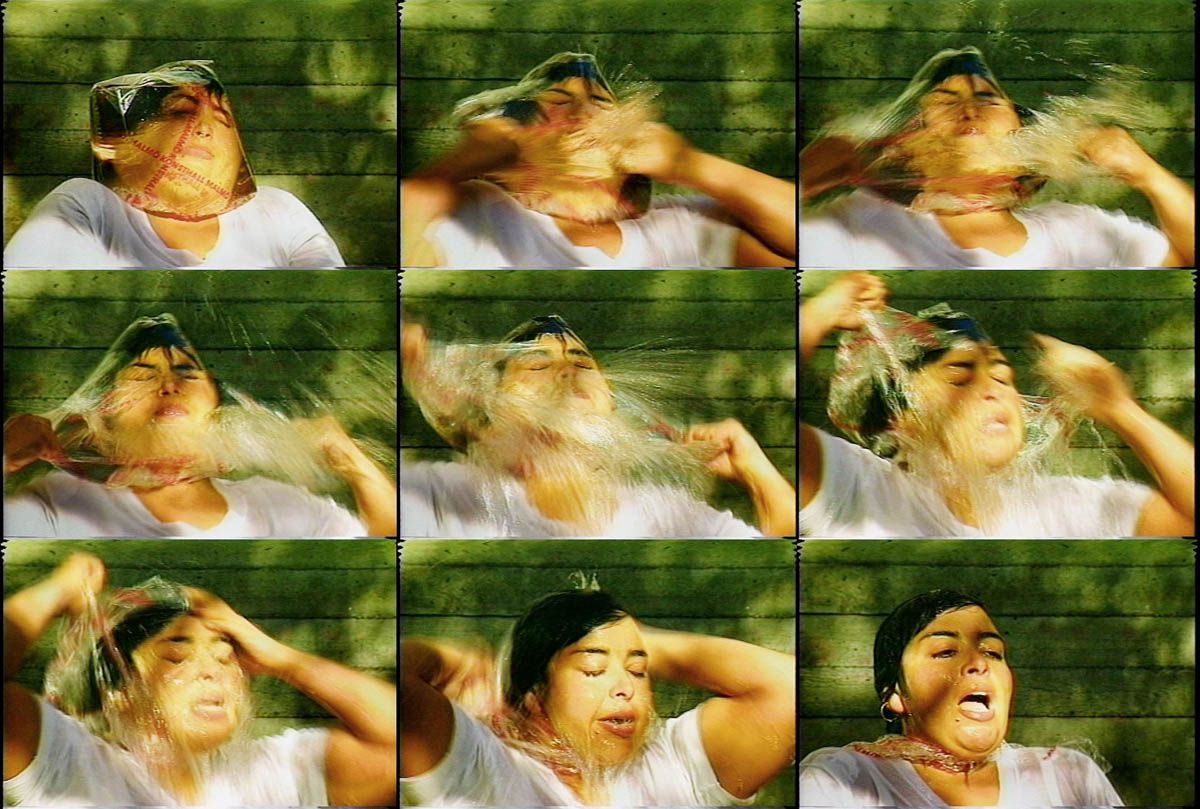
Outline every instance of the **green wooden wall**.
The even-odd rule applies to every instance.
[[[1015,706],[1008,741],[1029,746],[1049,746],[1072,739],[1089,739],[1113,767],[1108,776],[1127,805],[1194,805],[1195,570],[1192,543],[1181,540],[1043,541],[807,541],[801,546],[800,651],[801,687],[800,758],[817,748],[877,738],[885,732],[872,682],[872,647],[877,627],[891,610],[910,597],[935,588],[958,589],[982,600],[1010,646],[1009,660],[1016,676]]]
[[[102,558],[109,572],[110,588],[133,586],[154,575],[210,591],[279,641],[394,682],[396,669],[397,548],[393,540],[289,540],[275,541],[105,540],[95,541],[7,540],[4,546],[4,587],[10,594],[46,576],[73,551],[85,551]],[[286,728],[327,724],[328,712],[281,681],[258,677],[252,685],[255,704],[254,735],[268,735]],[[56,630],[51,630],[38,642],[17,680],[40,694],[44,670],[56,647]]]
[[[897,97],[920,66],[940,49],[972,45],[980,48],[1007,93],[1020,103],[1037,110],[1046,95],[1078,94],[1088,87],[1079,77],[1088,73],[1092,62],[1129,66],[1146,72],[1137,89],[1153,110],[1152,121],[1133,131],[1135,138],[1167,168],[1193,183],[1195,139],[1194,4],[1189,0],[1012,0],[980,3],[955,0],[804,0],[801,16],[801,86],[804,139],[809,139],[835,116]],[[1071,200],[1121,209],[1146,220],[1153,220],[1150,206],[1140,194],[1106,181],[1068,195]],[[1055,196],[1049,188],[1038,199]]]
[[[408,175],[456,142],[458,135],[446,119],[456,100],[484,90],[511,84],[552,54],[564,51],[593,52],[610,81],[626,66],[661,85],[664,120],[700,148],[779,177],[795,178],[795,10],[791,0],[751,0],[699,3],[675,0],[405,0],[401,13],[401,174]]]
[[[692,424],[733,417],[745,424],[788,479],[795,480],[795,285],[793,273],[785,270],[615,271],[589,270],[537,271],[405,270],[401,277],[402,317],[425,324],[434,339],[499,340],[514,326],[534,316],[556,312],[565,318],[596,355],[603,368],[606,353],[647,344],[694,351],[694,392],[668,403],[667,411]],[[406,399],[400,432],[406,459],[446,459],[453,453],[424,421],[418,408]],[[711,501],[753,523],[750,501],[742,490],[723,481]]]
[[[25,271],[7,271],[4,276],[4,399],[6,414],[44,411],[62,402],[86,377],[121,332],[135,317],[173,312],[213,373],[230,385],[283,410],[302,406],[304,389],[325,401],[353,435],[368,438],[386,447],[396,447],[396,274],[371,270],[291,271]]]
[[[638,619],[663,628],[732,637],[788,653],[794,653],[796,605],[794,549],[792,543],[780,540],[732,541],[635,541],[409,540],[401,548],[401,635],[434,637],[496,651],[513,623],[535,599],[554,590],[571,589],[580,574],[593,577]],[[664,717],[677,715],[697,705],[705,696],[701,691],[660,683],[655,686],[657,711]],[[795,805],[796,775],[792,767],[761,790],[757,806]]]
[[[297,195],[324,223],[350,266],[396,267],[396,4],[382,0],[293,0],[265,3],[248,0],[53,0],[9,0],[4,9],[4,229],[7,240],[43,196],[65,178],[90,175],[88,92],[94,82],[185,58],[211,58],[232,99],[247,156],[260,184],[280,187]]]
[[[1117,364],[1130,378],[1136,397],[1149,411],[1189,438],[1194,438],[1195,331],[1192,271],[1132,270],[1067,271],[906,270],[877,272],[891,290],[891,306],[912,313],[942,301],[975,317],[1016,366],[1018,388],[1024,393],[1045,394],[1029,371],[1036,352],[1030,349],[1028,333],[1039,332],[1090,348]],[[1151,477],[1124,443],[1107,429],[1078,431],[1072,442],[1072,466],[1081,474],[1099,474],[1113,454],[1124,464],[1131,477],[1149,482]],[[801,376],[801,414],[805,422],[839,435],[824,412],[837,336],[826,341]],[[835,271],[801,271],[801,294],[808,298],[838,276]]]

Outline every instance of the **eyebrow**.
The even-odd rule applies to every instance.
[[[927,633],[918,639],[921,641],[938,637],[949,637],[957,640],[961,640],[963,636],[958,631],[944,630]],[[979,640],[990,639],[995,639],[1006,645],[1006,641],[999,633],[990,631],[980,632],[978,636]]]
[[[599,654],[607,656],[611,654],[611,650],[601,647],[592,647],[575,650],[570,653],[571,655],[588,654]],[[627,657],[633,657],[648,658],[648,654],[645,650],[639,649],[633,649],[627,655]]]
[[[567,356],[580,356],[590,358],[593,356],[588,351],[578,348],[571,348],[566,351]]]
[[[171,370],[199,370],[199,367],[192,363],[178,363],[170,366]],[[158,370],[159,366],[147,363],[139,362],[132,362],[129,367],[143,368],[153,370]]]

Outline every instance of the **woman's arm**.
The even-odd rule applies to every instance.
[[[622,148],[619,164],[622,170],[632,174],[643,174],[657,181],[692,188],[714,199],[774,256],[779,266],[794,266],[797,254],[796,233],[796,188],[794,184],[699,150],[666,124],[651,124],[638,131]],[[765,266],[761,256],[752,262],[755,266]]]
[[[107,574],[102,561],[88,554],[74,553],[46,578],[6,599],[4,603],[4,778],[9,779],[24,771],[34,759],[40,738],[40,709],[35,696],[14,681],[30,649],[58,617],[65,614],[77,615],[82,611],[87,593],[95,594],[103,589]]]
[[[1118,127],[1106,127],[1095,132],[1082,147],[1083,154],[1095,164],[1145,195],[1152,204],[1160,227],[1170,243],[1170,250],[1162,265],[1170,267],[1191,267],[1195,265],[1195,194],[1191,186],[1167,170],[1146,153],[1127,131]]]
[[[758,528],[764,536],[797,536],[796,492],[793,486],[777,469],[753,437],[739,421],[728,419],[718,423],[692,426],[685,432],[684,443],[703,442],[716,446],[716,453],[707,465],[719,477],[737,482],[748,492],[754,505]]]
[[[858,310],[865,309],[877,310],[885,306],[888,290],[883,280],[866,272],[850,272],[841,275],[818,294],[804,300],[800,312],[800,348],[802,365],[810,359],[821,342],[835,330],[854,330],[862,327],[863,322]],[[819,439],[814,429],[802,422],[800,433],[800,451],[801,507],[805,506],[814,499],[819,491],[823,468],[823,460]]]
[[[1149,413],[1135,400],[1126,378],[1115,365],[1091,350],[1043,335],[1035,335],[1035,340],[1044,353],[1039,361],[1041,372],[1068,403],[1096,422],[1110,428],[1128,444],[1157,481],[1158,489],[1140,512],[1137,531],[1139,536],[1194,536],[1195,506],[1195,471],[1194,448],[1189,441]]]
[[[322,706],[342,723],[331,733],[325,759],[327,792],[331,805],[380,806],[395,805],[397,800],[396,759],[396,686],[334,662],[290,647],[272,638],[217,597],[195,588],[186,588],[191,612],[210,629],[228,636],[236,648],[240,664],[249,675],[263,675],[282,680]]]
[[[389,537],[397,535],[397,487],[395,481],[377,464],[368,457],[334,417],[327,416],[307,422],[305,427],[311,431],[313,440],[323,453],[328,466],[348,483],[354,495],[358,514],[371,537]]]
[[[794,760],[796,739],[795,657],[732,639],[663,630],[641,625],[643,636],[646,641],[651,677],[689,685],[716,694],[701,707],[700,724],[704,748],[722,787],[737,797],[748,798]]]
[[[450,151],[428,167],[401,182],[401,231],[402,267],[433,267],[441,263],[435,249],[424,234],[433,222],[453,215],[462,200],[459,184],[511,163],[519,155],[516,136],[519,126],[514,120],[496,116],[465,127],[462,140]]]

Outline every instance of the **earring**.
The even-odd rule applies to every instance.
[[[880,705],[880,713],[881,717],[886,723],[890,723],[900,718],[900,717],[888,708],[886,700]]]

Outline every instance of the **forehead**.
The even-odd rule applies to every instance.
[[[546,91],[555,90],[577,95],[582,94],[590,94],[612,99],[613,95],[598,82],[584,77],[572,76],[560,80],[550,85]]]
[[[151,643],[163,640],[184,639],[201,642],[221,640],[228,641],[228,637],[207,627],[202,621],[194,616],[185,614],[178,617],[150,639]]]
[[[574,643],[564,648],[559,654],[564,656],[585,649],[605,649],[614,654],[623,655],[631,650],[643,648],[643,639],[637,624],[633,618],[626,616],[617,621],[596,628]]]
[[[980,606],[972,605],[963,608],[945,612],[937,616],[917,633],[911,642],[917,642],[922,638],[932,632],[957,632],[968,637],[983,632],[998,632],[997,628],[989,615]]]
[[[944,79],[929,92],[934,93],[942,92],[965,93],[989,93],[997,95],[1002,95],[998,87],[990,81],[979,75],[971,74],[957,74]]]
[[[186,364],[196,366],[196,361],[183,350],[172,346],[150,348],[130,360],[126,367],[131,367],[137,365],[151,365],[162,366]]]
[[[985,359],[991,362],[1008,362],[1007,358],[999,348],[991,343],[964,342],[949,349],[939,357],[934,364],[943,365],[964,362],[977,362]]]

